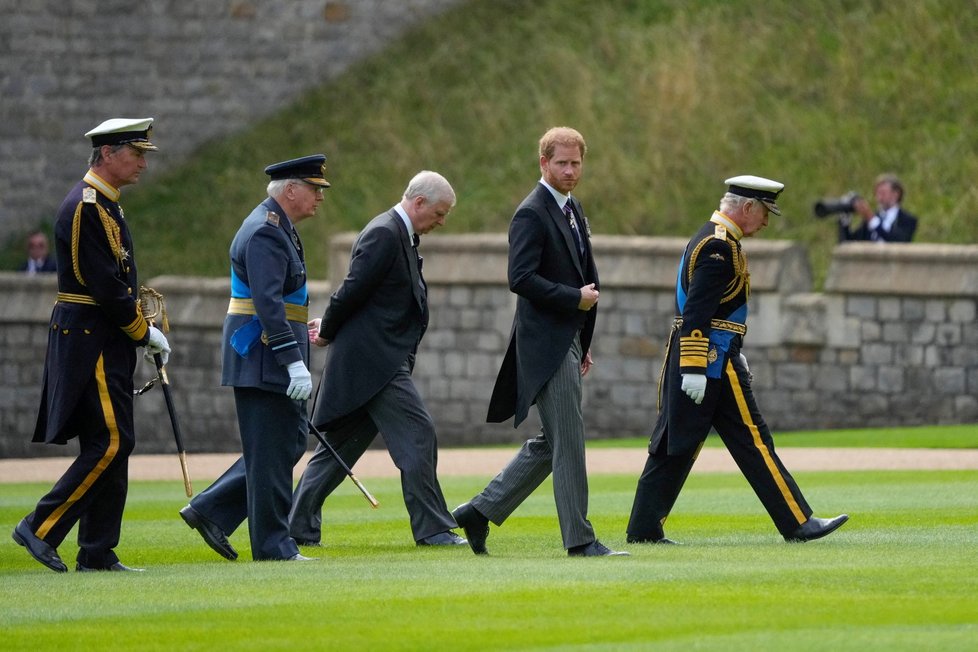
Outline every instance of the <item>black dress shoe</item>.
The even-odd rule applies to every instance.
[[[422,539],[416,542],[418,546],[450,546],[465,545],[468,541],[451,531],[446,531]]]
[[[144,572],[145,569],[129,567],[120,562],[116,562],[106,567],[96,568],[92,567],[88,567],[78,562],[76,565],[76,572],[98,572],[105,571],[128,572]]]
[[[827,519],[811,517],[791,534],[784,537],[787,542],[804,542],[821,538],[831,533],[843,525],[849,518],[847,514],[843,514],[831,519]]]
[[[284,560],[285,561],[305,562],[310,561],[317,561],[318,558],[309,557],[305,556],[300,553],[297,553],[291,557]]]
[[[24,518],[18,524],[12,533],[13,541],[26,548],[30,555],[36,560],[48,568],[56,572],[67,572],[68,568],[55,549],[34,534]]]
[[[223,557],[229,560],[235,560],[239,555],[230,544],[224,532],[216,525],[197,512],[191,505],[187,505],[178,512],[189,527],[198,531],[201,536],[212,549]]]
[[[681,545],[680,543],[663,536],[662,538],[642,537],[634,537],[629,535],[626,540],[627,543],[632,544],[646,544],[669,545]]]
[[[568,549],[568,556],[581,556],[585,557],[596,556],[629,556],[630,553],[623,551],[614,551],[610,549],[597,540],[589,544],[573,547]]]
[[[303,539],[292,537],[298,546],[305,547],[312,547],[321,548],[325,546],[319,541]]]
[[[469,545],[474,553],[478,555],[487,554],[486,542],[489,534],[489,520],[469,503],[464,503],[455,509],[451,514],[457,523],[463,530],[468,540]]]

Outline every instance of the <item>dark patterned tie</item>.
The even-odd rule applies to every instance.
[[[564,205],[563,211],[569,222],[570,228],[576,243],[579,255],[583,260],[585,253],[583,243],[572,208],[569,198]]]

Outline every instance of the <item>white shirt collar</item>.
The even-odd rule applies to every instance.
[[[409,217],[403,207],[398,202],[393,208],[401,218],[407,228],[409,240],[413,240],[415,232],[413,225]]]
[[[563,210],[565,204],[570,200],[570,194],[565,195],[556,190],[541,177],[540,182],[553,196],[558,206]]]

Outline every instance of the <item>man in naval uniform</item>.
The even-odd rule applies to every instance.
[[[39,562],[58,573],[68,569],[55,550],[78,522],[77,571],[138,571],[121,563],[113,548],[118,546],[128,484],[128,458],[134,447],[133,377],[138,347],[144,347],[147,359],[159,352],[165,365],[170,349],[164,334],[146,322],[137,304],[138,288],[133,243],[119,200],[121,187],[136,183],[147,166],[144,153],[158,150],[149,140],[153,119],[109,119],[87,133],[93,144],[88,173],[70,191],[58,211],[54,227],[59,289],[50,324],[41,400],[33,441],[60,445],[77,436],[80,453],[51,490],[17,526],[11,536]]]
[[[238,555],[227,539],[247,517],[253,560],[307,561],[289,534],[287,520],[291,504],[293,468],[305,451],[308,432],[306,402],[312,391],[309,357],[307,280],[303,248],[294,224],[314,215],[329,184],[324,177],[325,155],[312,155],[267,166],[265,170],[271,180],[267,188],[268,196],[243,222],[231,244],[231,298],[224,328],[222,385],[233,387],[243,455],[219,478],[181,510],[179,515],[219,554],[232,561]]]
[[[640,478],[627,530],[628,543],[675,543],[664,535],[663,526],[712,426],[716,430],[786,541],[807,541],[828,535],[849,519],[845,514],[827,520],[812,516],[812,511],[790,473],[786,470],[775,451],[772,436],[759,411],[751,389],[751,376],[741,348],[746,328],[749,276],[741,239],[755,235],[768,224],[768,214],[782,215],[776,201],[784,186],[779,182],[746,174],[725,180],[728,188],[712,216],[690,240],[681,259],[676,286],[676,317],[669,340],[659,388],[659,415],[652,434],[646,466]]]

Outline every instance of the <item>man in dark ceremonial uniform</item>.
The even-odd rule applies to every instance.
[[[68,194],[57,213],[55,235],[59,293],[51,318],[41,400],[33,441],[60,445],[77,436],[81,447],[78,456],[47,495],[42,498],[33,511],[18,524],[11,536],[38,561],[58,573],[68,569],[55,550],[78,522],[77,571],[138,571],[121,563],[114,550],[119,542],[122,517],[127,494],[128,458],[135,445],[133,410],[133,378],[137,347],[145,346],[147,359],[160,352],[165,363],[170,349],[164,334],[146,322],[137,304],[137,274],[132,239],[119,202],[121,186],[137,183],[147,164],[143,154],[159,149],[149,141],[152,119],[110,119],[87,133],[94,147],[87,174]]]
[[[307,561],[289,534],[287,519],[291,505],[293,468],[305,451],[308,431],[306,402],[312,391],[309,356],[307,276],[302,245],[294,224],[314,215],[329,184],[324,177],[325,155],[313,155],[268,166],[264,172],[270,176],[266,197],[243,222],[231,244],[231,298],[224,326],[222,385],[233,387],[243,454],[224,474],[180,511],[181,517],[204,538],[206,543],[227,560],[238,556],[227,539],[247,517],[253,560]]]
[[[751,376],[741,348],[746,328],[749,275],[740,240],[755,234],[767,225],[769,212],[780,215],[776,201],[784,186],[779,182],[750,175],[727,179],[728,190],[721,200],[719,209],[688,243],[680,264],[676,287],[676,315],[659,384],[659,415],[653,430],[646,467],[639,480],[627,531],[629,543],[675,543],[664,536],[663,527],[710,429],[714,427],[786,541],[806,541],[828,535],[849,519],[845,514],[829,519],[814,518],[808,503],[775,452],[772,436],[760,413],[751,390]]]

